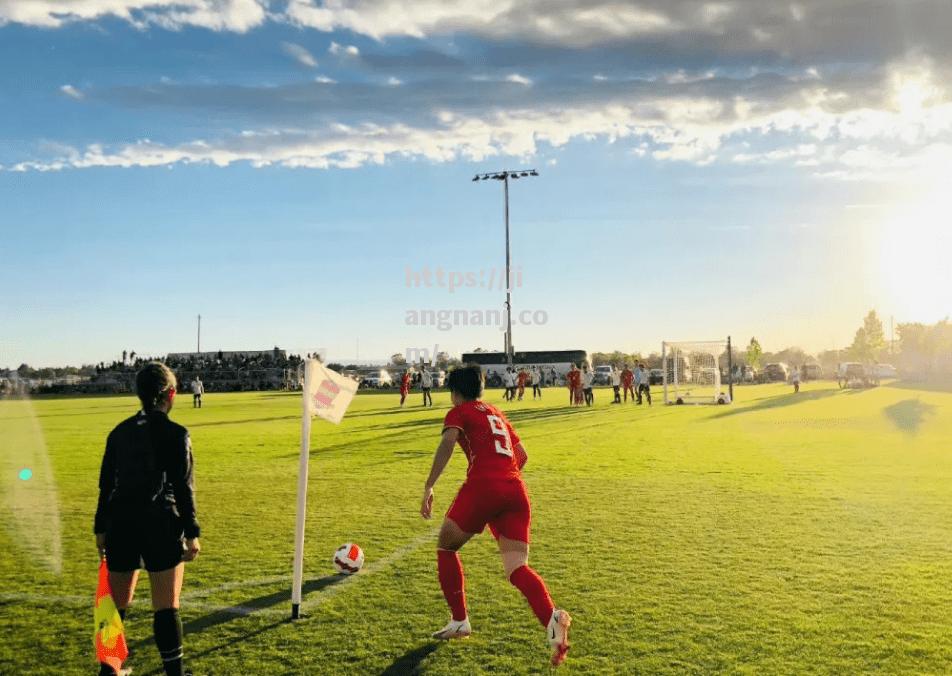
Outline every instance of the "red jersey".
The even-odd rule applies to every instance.
[[[496,479],[519,478],[521,474],[519,461],[514,450],[520,441],[511,424],[499,409],[483,401],[474,400],[464,402],[450,410],[445,417],[443,429],[452,428],[460,430],[458,442],[468,460],[467,479],[483,478]]]
[[[403,374],[401,382],[401,389],[405,390],[409,390],[410,386],[410,379],[411,379],[409,374]]]
[[[631,385],[633,381],[634,375],[632,371],[628,369],[624,369],[621,374],[621,380],[624,385]]]
[[[529,377],[527,373],[523,371],[519,373],[518,378],[518,386],[524,386],[528,383]]]
[[[581,371],[569,371],[567,375],[567,382],[571,388],[578,388],[580,385]]]

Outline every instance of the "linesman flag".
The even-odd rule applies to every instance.
[[[301,444],[298,485],[295,548],[292,589],[292,620],[299,617],[302,594],[304,535],[312,416],[316,416],[335,424],[340,423],[357,390],[357,382],[323,366],[318,360],[307,360],[305,366]]]
[[[94,622],[95,628],[93,640],[98,663],[108,665],[114,669],[116,673],[120,673],[122,662],[128,657],[128,650],[124,634],[124,627],[120,616],[111,594],[106,561],[101,559],[94,609]]]

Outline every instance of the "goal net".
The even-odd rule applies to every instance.
[[[664,396],[665,404],[705,404],[728,403],[729,399],[726,392],[722,390],[720,361],[722,357],[727,358],[728,342],[724,341],[678,342],[664,342],[662,346],[662,361]]]

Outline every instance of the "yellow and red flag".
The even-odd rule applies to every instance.
[[[94,608],[94,620],[95,630],[93,639],[97,659],[100,664],[106,664],[113,668],[117,674],[120,673],[122,662],[128,657],[128,650],[124,634],[123,623],[111,594],[106,561],[103,559],[100,564],[99,575]]]

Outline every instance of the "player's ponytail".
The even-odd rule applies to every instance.
[[[140,369],[136,375],[136,391],[145,412],[151,412],[167,397],[170,391],[176,387],[176,376],[166,365],[159,362],[149,362]]]

